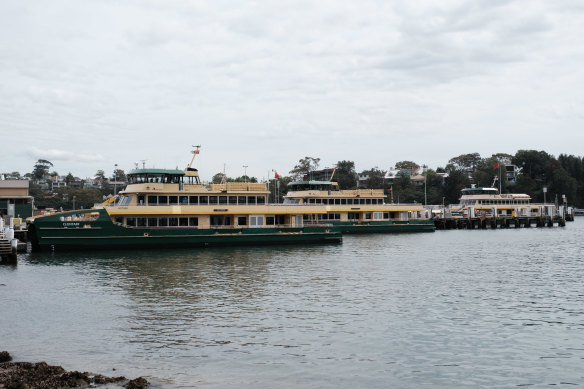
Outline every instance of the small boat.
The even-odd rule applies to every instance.
[[[331,181],[296,181],[288,184],[289,190],[284,199],[284,204],[313,210],[304,214],[305,222],[310,223],[327,222],[338,228],[344,233],[377,233],[404,232],[431,232],[435,230],[434,222],[421,204],[385,204],[384,189],[368,189],[340,190],[337,182]]]
[[[341,242],[342,233],[328,222],[306,223],[306,214],[314,212],[310,208],[267,204],[268,192],[264,183],[231,183],[203,185],[200,180],[198,171],[192,166],[200,147],[196,145],[191,162],[185,170],[151,169],[136,169],[128,173],[128,185],[113,202],[105,203],[99,208],[62,212],[30,219],[29,234],[33,249],[96,249],[196,247],[237,245],[256,245],[295,244]]]

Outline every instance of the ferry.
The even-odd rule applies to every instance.
[[[29,234],[33,249],[91,249],[196,247],[238,245],[295,244],[341,242],[343,234],[330,223],[322,222],[312,223],[307,215],[326,214],[326,210],[316,210],[306,207],[268,204],[268,192],[264,183],[229,183],[203,185],[197,170],[192,166],[201,146],[194,146],[192,161],[185,170],[151,169],[144,168],[133,170],[127,174],[128,184],[116,199],[93,209],[68,211],[29,219]],[[315,220],[327,220],[318,216]]]
[[[330,223],[345,233],[404,232],[431,232],[435,230],[434,222],[422,204],[385,204],[384,189],[368,189],[340,190],[337,182],[332,181],[332,176],[330,181],[296,181],[288,184],[289,191],[284,198],[284,205],[292,205],[314,210],[303,215],[305,223],[318,223],[323,222]]]
[[[497,188],[491,187],[473,187],[462,189],[458,205],[451,206],[452,216],[471,217],[507,217],[534,216],[536,217],[554,214],[554,204],[535,204],[531,203],[531,197],[527,194],[513,193],[501,194]]]

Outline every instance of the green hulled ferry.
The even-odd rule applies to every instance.
[[[380,233],[403,232],[431,232],[435,230],[434,222],[431,218],[429,212],[425,211],[421,204],[386,204],[384,191],[380,189],[368,189],[340,190],[337,182],[331,181],[296,181],[288,184],[289,191],[284,198],[284,205],[294,205],[315,210],[304,214],[305,223],[315,223],[324,222],[332,224],[344,233]]]
[[[137,169],[128,173],[128,186],[113,200],[93,209],[71,211],[30,218],[29,234],[33,249],[93,249],[199,247],[211,246],[296,244],[340,242],[342,238],[341,232],[329,222],[307,222],[306,214],[313,214],[314,210],[307,207],[268,204],[268,192],[264,183],[231,183],[203,185],[200,180],[198,171],[192,167],[195,157],[200,152],[197,145],[190,164],[185,170],[147,169]]]

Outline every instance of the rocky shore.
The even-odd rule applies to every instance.
[[[7,351],[0,351],[0,389],[56,389],[98,387],[104,385],[112,384],[129,389],[141,389],[145,388],[149,385],[148,381],[141,377],[137,378],[133,380],[129,380],[122,376],[118,377],[108,377],[101,375],[75,371],[69,372],[59,366],[51,366],[44,362],[33,363],[27,362],[12,362],[12,357]]]

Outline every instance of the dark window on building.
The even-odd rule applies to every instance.
[[[178,203],[178,196],[169,196],[169,205],[177,205]]]
[[[144,227],[148,224],[146,224],[147,219],[145,218],[139,217],[141,218],[137,218],[137,226],[140,227]]]
[[[174,217],[170,217],[169,219],[168,217],[168,224],[170,227],[174,227],[178,226],[178,218]]]
[[[198,218],[196,217],[192,217],[190,218],[189,219],[189,225],[192,226],[198,226]]]
[[[163,227],[169,226],[168,225],[168,219],[166,218],[159,218],[158,221],[158,226]]]
[[[247,225],[247,218],[245,217],[238,217],[237,220],[238,225],[245,226],[243,225]]]
[[[156,218],[148,218],[148,226],[151,227],[157,227],[157,225],[158,219]]]
[[[229,196],[229,204],[234,205],[238,204],[237,203],[237,196]]]
[[[187,226],[189,225],[188,220],[189,219],[185,217],[181,217],[180,219],[179,217],[179,226]]]
[[[188,203],[188,196],[179,196],[179,201],[181,205],[187,205]]]
[[[219,204],[227,204],[227,196],[219,196]]]
[[[144,205],[145,203],[145,196],[143,195],[138,195],[137,200],[137,204],[140,205]]]
[[[201,205],[205,205],[209,204],[209,200],[208,196],[200,196],[199,198],[199,202]]]
[[[148,204],[149,206],[153,206],[157,205],[157,196],[148,195]]]
[[[168,197],[166,196],[158,196],[158,204],[161,205],[167,205],[168,203]]]
[[[126,225],[131,226],[136,226],[136,219],[132,217],[127,217],[126,220]]]
[[[246,203],[246,197],[244,196],[238,196],[238,204],[241,205],[245,205]]]
[[[266,225],[274,225],[275,223],[275,218],[272,216],[267,216],[266,219]]]
[[[248,204],[251,205],[255,205],[256,203],[256,197],[254,196],[248,196],[247,199]]]
[[[209,204],[214,205],[218,203],[218,196],[209,196]]]
[[[192,205],[198,205],[198,196],[190,196],[189,199],[189,203]]]
[[[265,204],[265,196],[258,196],[257,199],[257,204]]]

